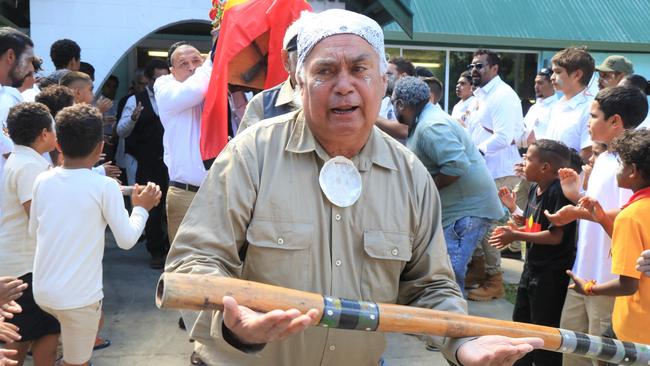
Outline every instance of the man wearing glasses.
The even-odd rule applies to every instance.
[[[477,100],[475,110],[469,116],[468,129],[473,141],[484,158],[487,166],[498,188],[505,186],[512,190],[519,183],[520,179],[514,175],[513,166],[520,161],[516,140],[522,133],[524,128],[522,110],[520,100],[516,92],[499,77],[500,57],[494,51],[479,49],[474,54],[472,61],[468,68],[472,78],[473,85],[477,87],[474,93]],[[485,256],[485,271],[486,277],[479,287],[468,292],[468,299],[476,301],[486,301],[503,297],[505,293],[500,265],[500,252],[483,241],[475,254],[479,254],[475,260],[480,262],[479,258]]]

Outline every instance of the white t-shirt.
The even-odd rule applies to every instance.
[[[573,271],[576,275],[586,280],[595,280],[601,284],[619,277],[612,274],[611,269],[612,262],[611,255],[611,239],[599,223],[580,219],[578,230],[577,253]],[[605,210],[611,210],[620,208],[628,201],[632,194],[631,190],[618,188],[616,174],[619,165],[615,156],[608,151],[598,156],[589,179],[586,195],[597,199]]]
[[[16,145],[13,152],[7,160],[4,170],[4,176],[0,178],[1,189],[2,193],[0,197],[0,209],[2,213],[0,220],[0,277],[4,276],[19,277],[32,272],[36,241],[28,234],[28,216],[24,209],[23,204],[32,200],[32,187],[37,176],[49,168],[49,164],[43,157],[30,147],[20,145]]]
[[[550,113],[550,117],[547,130],[543,137],[538,136],[537,139],[543,138],[560,141],[579,152],[584,148],[591,147],[592,143],[589,132],[588,123],[591,105],[594,97],[585,89],[568,100],[561,98],[553,107]]]
[[[90,169],[66,169],[58,167],[41,174],[34,184],[33,199],[31,208],[30,233],[36,237],[36,249],[33,276],[33,293],[37,304],[57,310],[72,309],[89,305],[103,299],[102,264],[105,241],[105,230],[107,223],[112,231],[118,246],[123,249],[129,249],[135,245],[143,230],[149,214],[144,208],[135,206],[130,217],[124,206],[123,198],[117,182],[110,178],[93,173]]]

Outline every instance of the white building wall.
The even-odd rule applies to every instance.
[[[74,40],[81,48],[81,60],[92,64],[95,68],[95,85],[100,87],[123,55],[127,53],[146,36],[162,28],[178,23],[193,21],[209,21],[210,1],[204,0],[31,0],[30,7],[31,26],[30,35],[34,42],[36,54],[43,58],[45,74],[55,69],[48,54],[51,44],[58,39],[67,38]],[[316,0],[310,2],[316,12],[331,8],[344,8],[344,2],[340,0]]]
[[[30,35],[34,42],[36,54],[43,58],[45,73],[55,70],[49,55],[50,44],[59,39],[66,38],[74,40],[81,48],[81,59],[92,64],[95,68],[95,86],[101,85],[119,59],[141,40],[151,33],[175,23],[191,21],[209,21],[210,2],[205,0],[53,0],[32,0],[30,4],[30,14],[31,20]]]

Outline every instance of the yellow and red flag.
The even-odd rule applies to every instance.
[[[299,17],[301,10],[312,10],[306,0],[228,0],[223,7],[223,15],[213,61],[214,62],[211,79],[206,95],[201,123],[200,148],[203,160],[207,160],[215,158],[227,143],[228,135],[228,96],[229,70],[232,61],[243,51],[254,43],[257,50],[266,48],[267,52],[266,72],[263,87],[268,88],[278,84],[287,78],[281,58],[281,52],[284,34],[289,25]],[[258,38],[268,40],[267,44],[259,46]]]

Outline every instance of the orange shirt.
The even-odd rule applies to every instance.
[[[612,240],[612,273],[639,279],[638,291],[630,296],[621,296],[616,298],[612,318],[612,325],[618,339],[626,341],[650,344],[650,332],[647,327],[650,322],[650,278],[637,271],[635,267],[641,252],[650,248],[650,226],[647,221],[650,216],[650,198],[641,198],[623,209],[615,219]]]

